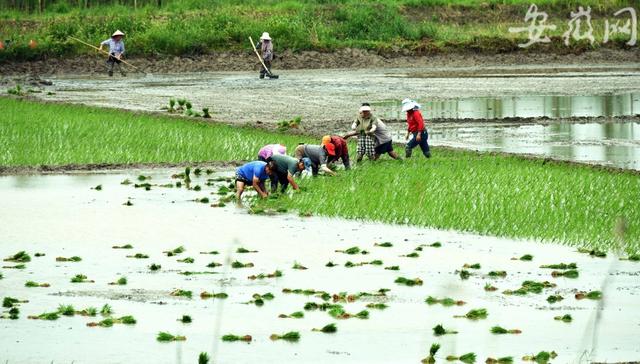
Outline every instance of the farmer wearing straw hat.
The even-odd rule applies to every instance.
[[[412,154],[412,150],[419,145],[425,158],[430,158],[431,155],[428,143],[428,135],[420,109],[422,107],[416,102],[409,99],[404,99],[402,102],[402,111],[407,113],[407,134],[405,139],[412,138],[406,143],[405,157],[410,158]]]
[[[111,38],[104,41],[100,43],[99,51],[101,51],[106,44],[109,48],[109,57],[107,61],[108,73],[109,77],[113,76],[113,67],[117,64],[119,69],[122,76],[126,76],[126,74],[122,68],[121,61],[124,56],[125,48],[123,38],[125,34],[121,30],[117,30],[112,34]]]
[[[272,38],[270,36],[268,32],[264,32],[260,38],[260,42],[257,43],[256,48],[259,51],[264,63],[264,66],[261,66],[260,75],[260,79],[264,79],[265,75],[270,78],[278,78],[271,73],[271,64],[274,58]],[[264,68],[266,65],[267,69]]]

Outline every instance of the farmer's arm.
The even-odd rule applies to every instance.
[[[100,45],[99,49],[102,50],[105,45],[109,44],[110,39],[108,39],[106,40],[101,42]]]
[[[291,185],[294,190],[299,190],[299,187],[295,181],[292,174],[289,172],[288,171],[287,179],[288,181]]]
[[[424,121],[420,112],[415,113],[414,111],[414,116],[417,122],[418,126],[418,132],[416,136],[416,141],[419,142],[421,141],[422,135],[421,137],[423,130],[424,132]]]
[[[328,168],[327,164],[325,163],[326,164],[321,164],[320,169],[325,172],[325,173],[330,175],[335,176],[336,174],[335,172]]]
[[[352,131],[348,133],[343,136],[343,137],[345,140],[351,137],[356,136],[358,135],[357,131]]]
[[[268,195],[265,190],[262,189],[261,185],[263,185],[263,184],[258,177],[254,176],[252,181],[252,185],[254,188],[262,198],[266,198]]]

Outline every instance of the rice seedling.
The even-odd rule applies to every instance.
[[[358,298],[358,296],[353,294],[349,294],[346,292],[339,292],[341,293],[333,294],[332,296],[333,302],[355,302]]]
[[[409,286],[414,286],[419,285],[420,287],[423,283],[423,281],[419,278],[409,279],[404,277],[398,277],[394,282],[398,284]]]
[[[440,348],[440,344],[436,343],[433,343],[430,348],[429,351],[429,356],[425,358],[421,361],[421,363],[426,364],[434,364],[436,363],[435,356],[437,352],[438,352]]]
[[[220,253],[217,251],[210,251],[208,252],[200,252],[200,254],[213,255],[217,255]]]
[[[64,257],[56,257],[56,261],[59,262],[78,262],[82,261],[82,258],[78,256],[73,256],[68,258]]]
[[[383,310],[389,307],[389,306],[383,303],[370,303],[366,305],[366,307],[372,309],[376,309]]]
[[[22,300],[12,297],[8,297],[8,296],[3,298],[3,303],[2,307],[7,308],[11,308],[17,306],[24,303],[28,303],[30,301],[26,300]]]
[[[359,247],[355,246],[344,250],[335,250],[335,252],[343,253],[346,254],[350,255],[361,254],[365,255],[369,252],[365,250],[361,250]]]
[[[44,320],[53,321],[57,320],[60,316],[57,312],[51,312],[47,313],[43,313],[39,315],[36,315],[28,316],[28,319],[37,320]]]
[[[124,185],[128,185],[132,184],[131,180],[127,179],[124,180],[119,184]]]
[[[386,267],[383,269],[387,270],[391,270],[396,271],[400,270],[399,266],[390,266]]]
[[[137,177],[138,181],[143,181],[153,179],[151,178],[153,177],[149,176],[140,175]]]
[[[36,257],[44,257],[45,255],[45,253],[40,253],[38,252],[33,255]]]
[[[488,292],[493,292],[498,290],[498,288],[494,286],[489,283],[485,283],[484,290]]]
[[[533,256],[529,254],[526,254],[524,255],[519,258],[516,258],[522,261],[531,261],[533,260]]]
[[[154,271],[159,271],[161,269],[161,265],[153,263],[149,267],[148,265],[149,270]]]
[[[488,274],[489,277],[496,278],[504,278],[507,276],[507,272],[505,271],[490,271]]]
[[[640,254],[630,254],[626,257],[621,257],[620,260],[626,260],[636,262],[640,261]]]
[[[590,249],[580,248],[579,247],[578,252],[587,254],[593,257],[605,258],[608,255],[604,251],[596,249]]]
[[[441,324],[439,324],[432,328],[434,336],[441,336],[449,334],[457,334],[458,332],[454,330],[448,330],[444,328]]]
[[[212,262],[206,265],[207,268],[214,268],[222,266],[222,264],[220,263],[214,262]]]
[[[457,272],[459,275],[461,280],[466,280],[472,275],[471,272],[468,271],[464,269]]]
[[[416,252],[414,252],[404,255],[400,255],[400,257],[419,258],[417,257],[421,256]]]
[[[463,268],[468,269],[481,269],[481,267],[480,263],[476,263],[472,264],[465,264],[464,263]]]
[[[551,304],[556,303],[564,299],[561,295],[549,295],[551,296],[547,297],[547,302]]]
[[[137,253],[133,255],[129,255],[125,256],[128,258],[141,259],[148,259],[149,257],[149,255],[141,253]]]
[[[494,334],[518,334],[522,333],[522,331],[518,329],[506,329],[502,327],[498,326],[494,326],[489,330]]]
[[[474,353],[468,353],[461,356],[455,356],[451,355],[446,357],[447,362],[448,361],[460,361],[466,364],[468,364],[475,363],[476,359],[476,354]]]
[[[554,271],[551,273],[552,277],[560,277],[571,278],[573,279],[578,278],[579,274],[580,273],[576,270],[571,269],[573,270],[559,271]]]
[[[103,316],[110,316],[112,313],[113,315],[113,310],[111,306],[107,304],[104,304],[100,311],[100,314]]]
[[[485,362],[487,364],[512,364],[513,362],[513,357],[509,356],[508,357],[494,358],[487,358]]]
[[[236,269],[245,268],[249,268],[254,267],[254,264],[249,262],[250,263],[243,263],[239,261],[235,260],[231,265],[231,267]]]
[[[192,291],[184,290],[180,289],[176,289],[169,294],[172,296],[177,297],[181,297],[192,298]]]
[[[436,248],[438,248],[442,247],[442,243],[440,242],[435,242],[426,246]]]
[[[482,308],[483,309],[473,309],[464,315],[460,315],[452,316],[455,318],[466,318],[472,320],[486,319],[488,315],[488,313],[486,309]]]
[[[97,308],[93,307],[89,307],[77,312],[76,310],[76,314],[87,317],[94,317],[96,316],[98,312]]]
[[[328,324],[323,327],[319,329],[317,328],[312,329],[312,331],[318,332],[329,333],[336,333],[337,331],[337,327],[335,323],[330,323],[332,324]]]
[[[578,300],[586,299],[597,300],[601,299],[603,295],[601,291],[589,291],[591,292],[580,291],[575,294],[575,298]]]
[[[71,283],[95,283],[95,281],[93,280],[89,280],[86,275],[80,274],[78,274],[71,278]]]
[[[191,264],[195,262],[194,258],[190,257],[186,257],[186,258],[176,260],[178,261],[176,262],[185,263]]]
[[[133,206],[133,204],[129,198],[125,203],[122,204],[125,206]]]
[[[142,183],[138,184],[134,184],[134,188],[144,188],[145,191],[150,191],[152,186],[150,183]]]
[[[16,307],[13,307],[8,310],[9,311],[4,312],[0,315],[0,319],[8,319],[15,320],[19,319],[20,310]]]
[[[176,100],[174,98],[170,98],[169,101],[169,105],[167,110],[169,113],[173,113],[177,110],[175,110]]]
[[[0,273],[0,279],[3,279],[4,277],[1,271]]]
[[[203,197],[198,199],[196,199],[193,201],[200,203],[209,203],[210,201],[208,197]]]
[[[272,300],[274,299],[274,295],[270,293],[262,294],[264,295],[258,294],[257,293],[252,295],[253,299],[247,302],[244,303],[247,304],[253,304],[259,307],[263,306],[266,300],[267,301]]]
[[[162,342],[187,341],[185,336],[181,336],[179,335],[175,336],[167,332],[159,332],[156,338],[157,341]]]
[[[391,247],[394,245],[390,242],[383,242],[381,243],[374,243],[374,246],[383,247]]]
[[[118,278],[116,281],[108,283],[110,284],[108,285],[127,285],[128,281],[126,277],[123,276],[123,277]]]
[[[102,185],[100,184],[96,186],[91,188],[92,189],[97,191],[101,191],[102,189]]]
[[[19,270],[27,268],[25,264],[16,264],[18,265],[8,266],[2,266],[3,269],[17,269]]]
[[[229,342],[243,341],[244,342],[250,342],[252,341],[252,337],[251,335],[247,335],[239,336],[231,334],[227,334],[227,335],[222,336],[222,341]]]
[[[209,364],[209,360],[210,360],[208,353],[204,352],[201,352],[198,357],[198,364]]]
[[[249,250],[245,248],[241,247],[239,247],[238,249],[237,247],[236,253],[242,254],[251,253],[258,253],[258,251],[256,250]]]
[[[549,363],[550,359],[555,359],[558,355],[553,351],[550,352],[542,351],[535,355],[528,355],[523,357],[522,360],[525,361],[530,361],[535,362],[538,364],[544,364]]]
[[[461,300],[456,300],[447,297],[445,298],[440,299],[430,296],[424,301],[429,305],[440,304],[447,307],[456,305],[459,306],[466,304],[467,303]]]
[[[114,249],[133,249],[133,246],[130,244],[124,244],[126,245],[116,246],[111,247]]]
[[[261,273],[262,274],[248,276],[247,278],[251,280],[257,280],[268,278],[278,278],[283,276],[283,274],[281,271],[277,270],[272,273],[267,274]]]
[[[211,118],[211,116],[209,112],[209,108],[202,108],[202,117],[205,118]]]
[[[577,269],[577,264],[575,263],[570,263],[568,264],[564,263],[561,263],[557,264],[541,265],[540,268],[546,269],[565,270],[573,270]]]
[[[31,258],[29,254],[24,251],[21,251],[17,253],[4,259],[4,261],[9,262],[22,263],[26,263],[31,261]]]
[[[50,284],[48,283],[40,283],[32,281],[28,281],[25,283],[25,287],[32,288],[38,287],[42,288],[46,288],[50,287]]]
[[[277,317],[282,318],[290,318],[299,319],[304,318],[304,312],[300,311],[296,311],[289,315],[283,314],[281,314]]]
[[[572,322],[572,317],[570,314],[566,314],[561,316],[556,316],[555,315],[554,320],[562,321],[566,323],[568,323]]]
[[[292,269],[301,270],[307,270],[308,268],[302,265],[297,262],[294,262],[294,264],[292,268]]]
[[[274,341],[279,340],[283,340],[293,342],[298,342],[300,338],[300,334],[297,332],[292,331],[281,335],[275,334],[270,335],[270,339]]]
[[[192,320],[191,316],[187,315],[181,315],[183,316],[176,321],[178,321],[184,323],[182,324],[187,324],[192,322]]]
[[[204,299],[214,298],[223,299],[228,298],[228,294],[227,294],[223,292],[218,293],[212,292],[203,291],[200,295],[201,298]]]
[[[526,295],[529,293],[534,293],[538,294],[542,292],[545,288],[551,288],[556,287],[556,284],[546,281],[542,282],[528,281],[524,281],[519,289],[515,290],[506,290],[502,293],[508,295]]]
[[[59,305],[57,311],[60,315],[67,316],[74,316],[76,311],[75,312],[75,308],[71,305]]]
[[[339,264],[336,264],[330,261],[331,262],[326,263],[325,266],[326,267],[334,267],[338,265]]]

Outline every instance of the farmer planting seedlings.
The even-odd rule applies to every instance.
[[[236,169],[236,197],[239,204],[243,193],[246,187],[251,186],[255,189],[260,198],[265,198],[268,196],[268,192],[265,187],[264,183],[270,176],[274,174],[274,162],[268,163],[260,161],[253,161],[255,162],[250,162]]]

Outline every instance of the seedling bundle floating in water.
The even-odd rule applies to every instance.
[[[564,299],[561,295],[551,295],[547,298],[547,302],[548,302],[551,304],[561,301]]]
[[[474,353],[468,353],[463,355],[458,357],[459,356],[450,355],[446,357],[447,362],[448,361],[460,361],[467,364],[475,363],[476,359],[476,354]]]
[[[147,259],[150,257],[146,254],[141,253],[137,253],[133,255],[129,255],[125,256],[128,258],[141,259]]]
[[[602,292],[600,291],[591,291],[589,292],[581,291],[577,293],[576,292],[575,297],[578,301],[579,300],[585,299],[598,300],[602,298]]]
[[[194,258],[190,257],[186,257],[186,258],[176,260],[178,261],[176,262],[185,263],[191,264],[195,262]]]
[[[5,297],[4,297],[2,306],[5,308],[10,308],[19,306],[21,304],[30,302],[27,300],[22,300],[12,297],[7,297],[9,296]]]
[[[307,270],[308,268],[302,265],[297,262],[294,262],[294,264],[292,268],[292,269],[301,270]]]
[[[561,316],[556,316],[555,315],[554,320],[562,321],[566,323],[568,323],[572,322],[572,317],[570,314],[566,314]]]
[[[182,315],[182,317],[177,320],[185,324],[193,322],[191,316],[187,315]]]
[[[241,336],[230,334],[228,334],[221,337],[222,341],[229,342],[243,341],[244,342],[251,342],[252,340],[252,336],[250,335],[245,335]]]
[[[8,269],[25,269],[26,267],[26,265],[24,264],[16,264],[18,265],[10,266],[4,266],[1,268]]]
[[[456,300],[447,297],[445,298],[440,299],[430,296],[424,301],[429,305],[440,304],[444,306],[452,306],[454,305],[461,306],[467,303],[461,300]]]
[[[78,256],[73,256],[68,258],[64,257],[57,257],[56,260],[58,262],[78,262],[82,261],[82,258]]]
[[[490,271],[488,274],[489,277],[496,278],[504,278],[507,276],[507,272],[505,271]]]
[[[522,331],[518,329],[506,329],[499,326],[493,326],[490,331],[494,334],[518,334],[522,333]]]
[[[526,254],[518,258],[512,258],[512,260],[530,261],[534,260],[533,259],[533,255],[529,254]]]
[[[173,249],[174,250],[164,251],[163,253],[170,257],[173,256],[183,253],[186,250],[183,245],[178,247]]]
[[[25,283],[25,287],[33,288],[34,287],[46,288],[50,287],[50,284],[48,283],[39,283],[32,281],[28,281]]]
[[[522,360],[525,361],[530,361],[535,362],[539,364],[544,364],[549,363],[550,359],[554,359],[558,356],[557,355],[554,350],[550,352],[542,351],[535,355],[528,355],[523,357]]]
[[[161,269],[161,265],[153,263],[153,265],[152,263],[149,267],[148,266],[149,270],[153,271],[157,271]]]
[[[253,280],[259,279],[257,280],[268,278],[275,278],[282,277],[283,275],[281,271],[277,270],[272,273],[267,274],[261,273],[262,274],[248,276],[248,279]]]
[[[329,333],[336,333],[337,331],[337,327],[335,323],[333,323],[326,325],[320,329],[316,328],[312,329],[312,331],[318,332]]]
[[[89,280],[87,276],[82,274],[78,274],[71,278],[71,283],[95,283],[95,281],[93,280]]]
[[[480,263],[476,263],[472,264],[465,264],[464,263],[463,268],[468,269],[481,269],[481,267]]]
[[[223,299],[228,298],[228,294],[227,294],[223,292],[218,293],[203,291],[200,295],[201,298],[204,299],[214,298]]]
[[[280,335],[276,334],[271,334],[270,339],[274,341],[279,340],[283,340],[288,341],[295,342],[299,341],[301,335],[297,332],[291,331],[293,332],[288,332],[284,334]]]
[[[383,247],[391,247],[394,245],[390,242],[383,242],[381,243],[374,243],[374,246]]]
[[[182,297],[192,298],[192,291],[184,290],[180,289],[176,289],[170,293],[171,296]]]
[[[432,328],[432,329],[435,336],[442,336],[448,334],[457,334],[458,332],[454,330],[448,330],[444,328],[441,324],[439,324]]]
[[[130,316],[124,316],[119,318],[111,317],[106,318],[98,322],[93,322],[87,323],[87,327],[111,327],[115,324],[135,325],[137,321],[134,317],[129,315]]]
[[[282,318],[289,318],[300,319],[304,317],[304,313],[301,311],[296,311],[289,315],[283,314],[281,314],[277,317]]]
[[[605,258],[608,255],[603,251],[601,251],[597,249],[589,249],[581,248],[577,250],[579,251],[577,252],[588,254],[593,257]]]
[[[250,263],[243,263],[239,261],[235,260],[231,265],[231,267],[236,269],[243,268],[249,268],[254,267],[254,264],[249,262]]]
[[[420,287],[423,283],[423,281],[419,278],[409,279],[404,277],[398,277],[394,282],[398,284],[409,286],[414,286],[419,285]]]
[[[252,296],[253,300],[246,302],[246,304],[253,304],[257,306],[263,306],[266,300],[267,301],[272,300],[274,299],[274,295],[270,293],[262,294],[264,295],[258,294],[257,293]]]
[[[124,244],[126,245],[118,246],[114,246],[111,248],[116,249],[133,249],[133,246],[130,244]]]
[[[553,276],[551,277],[560,277],[571,278],[573,279],[578,278],[579,274],[580,273],[576,270],[570,269],[572,270],[558,271],[553,271],[551,275]]]
[[[435,356],[438,351],[440,348],[440,344],[437,343],[433,343],[430,348],[429,352],[429,356],[425,358],[421,361],[421,363],[426,364],[434,364],[436,363]]]
[[[467,314],[463,315],[458,315],[452,317],[456,318],[466,318],[472,320],[486,319],[488,315],[488,313],[486,309],[482,308],[483,309],[476,309],[470,310]]]
[[[129,282],[128,281],[126,277],[121,277],[116,280],[117,281],[111,282],[110,281],[109,285],[125,285]]]
[[[258,253],[258,251],[256,250],[249,250],[245,248],[241,247],[239,247],[238,249],[237,247],[236,253],[242,254],[251,253]]]
[[[167,332],[159,332],[157,336],[157,341],[162,342],[184,341],[186,340],[186,336],[178,336],[180,335],[175,336]]]
[[[326,301],[330,300],[332,296],[327,292],[325,291],[319,291],[312,289],[293,289],[285,288],[281,291],[286,294],[299,294],[309,296],[313,295],[314,296],[322,299]]]
[[[561,263],[557,264],[541,265],[540,268],[546,269],[565,270],[573,270],[577,269],[577,264],[575,263],[570,263],[568,264],[564,263]]]
[[[508,357],[494,358],[487,358],[485,362],[487,364],[512,364],[513,362],[513,357],[509,356]]]
[[[4,259],[4,261],[8,262],[25,263],[29,262],[31,261],[31,257],[25,251],[21,251],[17,253]]]
[[[344,250],[335,250],[335,252],[337,252],[346,254],[350,255],[361,254],[365,255],[370,253],[369,252],[365,250],[361,250],[359,247],[355,246]]]
[[[556,284],[546,281],[542,282],[528,281],[524,281],[519,289],[515,290],[506,290],[502,293],[508,295],[526,295],[529,293],[535,293],[537,294],[542,293],[543,289],[556,287]]]

